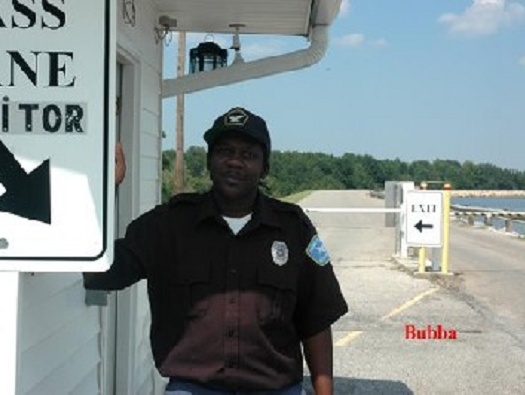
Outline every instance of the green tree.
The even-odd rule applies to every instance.
[[[525,189],[525,172],[500,168],[491,164],[476,164],[471,161],[466,161],[462,164],[454,160],[437,159],[432,162],[425,160],[420,160],[409,163],[397,159],[391,160],[378,160],[369,155],[358,155],[351,153],[346,153],[340,157],[322,153],[310,153],[273,151],[270,158],[270,173],[264,183],[270,195],[280,197],[307,190],[330,189],[369,189],[384,188],[384,181],[394,181],[411,180],[418,184],[422,181],[436,181],[451,182],[453,189]],[[211,186],[206,164],[206,150],[202,147],[189,147],[185,154],[185,169],[186,191],[201,192],[208,190]],[[173,177],[173,166],[175,159],[175,151],[169,150],[163,152],[162,163],[163,172],[162,181],[162,196],[164,201],[170,197]]]

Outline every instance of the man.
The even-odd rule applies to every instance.
[[[207,164],[212,182],[212,190],[204,194],[181,194],[134,220],[128,227],[125,238],[116,241],[114,263],[106,273],[84,274],[85,287],[91,289],[122,289],[142,279],[147,279],[152,321],[150,338],[156,365],[162,375],[170,378],[166,395],[302,395],[303,362],[302,345],[316,395],[333,394],[331,324],[348,311],[329,260],[328,254],[311,223],[298,206],[271,199],[260,192],[259,183],[268,174],[271,145],[267,126],[262,118],[242,108],[234,108],[218,118],[204,136],[208,146]],[[117,181],[123,178],[123,156],[117,149]]]

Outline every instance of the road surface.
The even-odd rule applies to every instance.
[[[525,298],[520,297],[520,259],[523,255],[521,245],[514,247],[515,242],[487,232],[483,234],[472,229],[453,229],[451,249],[451,270],[462,272],[457,276],[451,276],[451,283],[441,283],[426,277],[414,276],[410,267],[400,265],[393,261],[395,235],[392,228],[384,228],[384,214],[339,214],[309,213],[329,249],[333,265],[350,308],[350,312],[333,325],[335,390],[336,395],[369,394],[406,395],[411,394],[525,394],[525,343],[520,340],[517,325],[521,322],[519,305]],[[384,201],[370,197],[366,191],[318,191],[301,202],[302,207],[384,207]],[[407,328],[410,324],[420,329],[441,326],[458,334],[456,340],[436,339],[419,340],[407,338]],[[494,242],[514,256],[514,261],[501,258],[499,250],[489,246]],[[479,264],[474,268],[466,265],[468,261],[484,263],[485,270]],[[500,270],[494,270],[495,261],[500,263]],[[517,277],[515,285],[506,285],[513,281]],[[417,262],[413,261],[412,268],[417,268]],[[512,329],[509,322],[514,319]]]
[[[458,222],[453,222],[451,226],[450,245],[450,270],[459,274],[462,281],[460,289],[474,301],[478,307],[510,332],[521,338],[525,343],[525,239],[520,239],[482,227],[471,227]]]

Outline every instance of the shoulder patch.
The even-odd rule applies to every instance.
[[[317,234],[315,234],[308,245],[306,251],[307,255],[317,264],[320,266],[324,266],[328,264],[330,260],[328,251],[321,240]]]

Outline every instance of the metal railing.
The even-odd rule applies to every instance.
[[[455,205],[451,205],[451,211],[456,215],[466,215],[464,214],[479,216],[485,216],[500,217],[514,219],[525,219],[525,212],[517,211],[513,211],[494,209],[490,208],[469,206]]]
[[[451,205],[451,215],[464,220],[470,225],[474,225],[476,219],[481,219],[486,226],[493,227],[493,219],[500,219],[504,221],[504,226],[505,232],[512,232],[514,227],[514,222],[525,222],[525,212],[517,211],[511,211],[480,207],[456,205]]]

